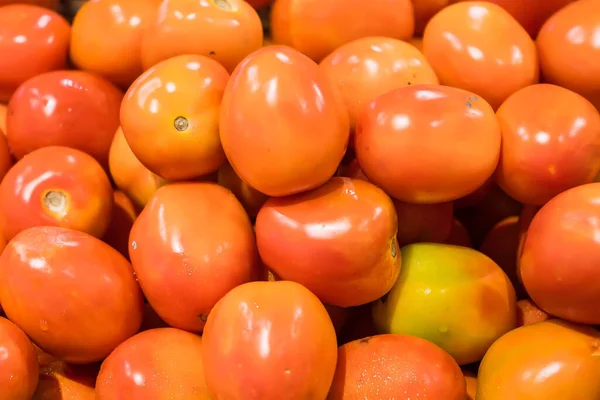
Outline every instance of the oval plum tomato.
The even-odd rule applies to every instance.
[[[105,233],[102,237],[103,241],[121,253],[125,258],[129,259],[129,235],[134,222],[137,217],[137,211],[132,201],[122,191],[114,191],[113,197],[114,201],[113,209],[111,215],[110,223]]]
[[[243,0],[164,0],[161,4],[158,15],[154,22],[145,30],[142,41],[141,56],[144,69],[148,69],[159,62],[178,55],[195,54],[212,58],[220,63],[231,73],[244,57],[263,46],[263,31],[260,18],[252,6]]]
[[[333,176],[345,153],[349,137],[349,125],[348,114],[339,91],[314,62],[302,54],[290,48],[281,46],[269,46],[257,51],[245,59],[231,76],[222,101],[220,124],[221,141],[229,162],[239,176],[257,190],[270,196],[284,196],[312,189],[323,184]]]
[[[468,247],[472,248],[473,245],[470,234],[464,225],[458,219],[454,218],[450,233],[445,243],[457,246]]]
[[[232,192],[242,204],[250,217],[255,219],[260,209],[269,198],[270,197],[253,188],[245,182],[238,176],[230,165],[226,164],[218,170],[218,183],[222,186],[232,191]]]
[[[54,10],[58,9],[61,0],[0,0],[0,6],[4,6],[12,4],[30,4],[48,8]]]
[[[548,19],[540,31],[537,40],[541,71],[545,80],[574,91],[586,97],[600,110],[600,44],[598,40],[598,33],[600,29],[600,21],[597,17],[600,13],[600,3],[596,0],[580,0],[563,8]]]
[[[4,235],[9,240],[21,231],[34,226],[59,226],[85,232],[97,237],[102,237],[109,225],[113,204],[113,192],[109,179],[100,165],[90,156],[78,150],[65,147],[45,147],[31,153],[13,166],[0,185],[0,218],[3,223]]]
[[[599,228],[597,218],[600,208],[600,183],[594,183],[574,188],[564,192],[554,198],[539,210],[530,224],[524,243],[519,266],[523,283],[532,300],[545,311],[560,318],[579,323],[592,324],[600,324],[600,310],[597,306],[600,302],[600,271],[595,267],[600,260],[600,247],[598,243]]]
[[[243,207],[230,191],[213,183],[174,183],[159,188],[134,223],[130,236],[130,257],[139,282],[148,301],[163,320],[173,327],[196,332],[202,332],[208,314],[217,301],[231,289],[254,278],[257,273],[257,253],[252,225]]]
[[[315,190],[291,196],[269,199],[258,214],[255,227],[258,250],[263,263],[282,279],[298,282],[305,286],[327,304],[344,307],[366,304],[379,298],[389,291],[398,276],[401,263],[396,239],[397,219],[391,199],[379,188],[363,180],[335,177]]]
[[[378,96],[397,88],[413,84],[438,84],[438,80],[433,70],[423,55],[414,47],[410,44],[400,40],[382,37],[366,37],[350,42],[339,47],[326,57],[320,64],[321,69],[325,72],[329,79],[337,85],[343,95],[349,114],[352,128],[363,109],[366,105]]]
[[[522,88],[538,82],[539,78],[538,61],[535,44],[529,35],[511,15],[501,7],[491,3],[473,1],[457,3],[445,8],[433,17],[426,27],[423,38],[423,53],[435,71],[442,84],[471,91],[481,96],[496,110],[508,96]]]
[[[234,288],[219,301],[209,316],[203,336],[205,377],[209,388],[216,398],[232,400],[248,400],[248,393],[252,393],[254,399],[269,400],[281,399],[283,393],[287,400],[325,399],[336,369],[337,345],[334,328],[325,308],[316,296],[300,284],[288,281],[273,282],[252,282]]]
[[[95,73],[126,89],[143,71],[141,59],[141,48],[143,32],[155,20],[160,0],[97,0],[84,2],[74,17],[70,42],[70,56],[74,64],[80,69]]]
[[[15,90],[25,81],[44,72],[66,68],[70,33],[71,29],[68,22],[59,14],[51,10],[39,6],[23,4],[4,5],[0,2],[0,54],[4,55],[0,59],[0,102],[7,102]]]
[[[434,85],[416,85],[396,89],[378,97],[370,103],[367,110],[358,121],[355,136],[355,148],[357,159],[363,171],[370,181],[383,189],[394,198],[411,203],[427,204],[451,201],[471,193],[484,183],[493,173],[499,160],[501,132],[493,110],[485,100],[474,94],[461,89]]]
[[[518,328],[506,334],[493,344],[485,356],[479,368],[478,379],[477,400],[537,400],[560,399],[595,399],[600,397],[600,381],[596,378],[600,372],[600,360],[598,356],[600,344],[600,333],[589,327],[578,326],[557,320],[551,320]]]
[[[0,317],[0,386],[2,389],[0,392],[0,400],[30,400],[32,397],[38,383],[38,371],[39,369],[37,356],[34,348],[31,342],[24,332],[13,323],[5,318]]]
[[[173,328],[160,328],[146,331],[133,336],[118,346],[102,364],[97,380],[96,389],[96,400],[113,400],[121,398],[134,399],[160,399],[165,398],[187,400],[210,400],[205,383],[203,364],[203,342],[200,336]]]
[[[82,232],[56,227],[35,227],[24,231],[11,240],[0,257],[0,296],[6,315],[20,327],[42,350],[67,362],[85,364],[103,360],[119,344],[139,330],[143,312],[143,298],[130,264],[123,256],[102,241]]]
[[[292,47],[318,62],[341,45],[362,37],[377,36],[406,40],[410,39],[414,33],[413,6],[411,0],[372,0],[367,2],[363,0],[331,0],[325,1],[303,0],[275,0],[271,14],[271,33],[275,43]],[[349,21],[360,21],[360,23],[349,23]]]
[[[452,355],[461,366],[479,361],[493,342],[516,325],[516,301],[515,292],[508,278],[499,266],[486,256],[473,249],[443,244],[420,243],[406,246],[401,249],[402,265],[399,278],[390,292],[383,298],[373,303],[373,315],[378,332],[385,333],[406,334],[423,338],[437,344]]]
[[[119,111],[123,93],[108,81],[100,77],[84,71],[53,71],[36,76],[28,80],[18,88],[8,105],[7,128],[7,135],[10,149],[18,159],[34,150],[48,146],[65,146],[75,148],[85,152],[97,159],[104,167],[108,167],[108,155],[112,139],[119,125]]]
[[[385,334],[365,338],[348,343],[339,348],[336,373],[327,400],[358,399],[394,399],[402,392],[401,398],[431,400],[465,400],[466,394],[465,380],[461,370],[454,359],[446,352],[431,342],[414,336]]]
[[[449,238],[453,224],[453,203],[449,202],[432,204],[413,204],[400,201],[394,199],[394,204],[398,218],[398,243],[400,247],[409,244],[420,242],[424,242],[445,243]]]
[[[425,27],[431,18],[440,11],[447,6],[453,2],[453,0],[412,0],[414,8],[415,28],[415,35],[421,36],[424,31]]]
[[[496,113],[502,130],[502,152],[496,175],[497,182],[508,195],[525,204],[542,205],[558,194],[570,188],[592,182],[600,169],[600,115],[590,102],[579,95],[561,87],[547,84],[539,84],[522,89],[510,97]],[[553,110],[552,113],[540,113],[539,110]]]
[[[517,326],[524,326],[529,325],[540,322],[545,321],[552,318],[546,312],[542,310],[534,303],[528,299],[524,299],[517,302]]]
[[[72,365],[47,354],[39,350],[38,357],[40,368],[39,382],[32,400],[96,400],[94,387],[98,369],[97,364],[83,365]]]

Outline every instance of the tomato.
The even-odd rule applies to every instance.
[[[141,47],[144,30],[155,20],[160,0],[97,0],[84,2],[73,19],[70,47],[71,60],[80,69],[95,73],[104,77],[116,84],[126,88],[143,72],[141,57]]]
[[[444,8],[451,4],[453,0],[412,0],[414,8],[415,26],[415,35],[421,35],[424,31],[425,27],[432,17]]]
[[[465,377],[467,394],[466,400],[476,400],[477,382],[477,375],[474,373],[463,369],[464,379]]]
[[[219,138],[219,114],[221,99],[230,74],[215,61],[203,56],[186,55],[176,57],[160,62],[141,75],[131,86],[127,92],[121,106],[121,126],[126,139],[134,154],[149,170],[166,179],[173,180],[185,180],[208,174],[217,170],[226,161]]]
[[[232,191],[232,192],[242,204],[250,217],[255,219],[260,209],[268,199],[270,197],[253,188],[245,182],[238,176],[230,165],[226,164],[218,170],[218,183],[222,186]]]
[[[68,362],[85,364],[102,360],[119,344],[139,330],[143,311],[143,297],[135,278],[130,263],[115,250],[103,242],[85,233],[57,227],[34,227],[20,233],[11,240],[0,257],[0,296],[6,315],[20,327],[44,351]]]
[[[501,133],[493,110],[487,102],[474,94],[461,89],[431,85],[416,85],[396,89],[378,97],[369,104],[368,109],[358,121],[355,136],[355,148],[357,159],[363,171],[370,181],[379,186],[396,199],[411,203],[427,204],[447,202],[471,193],[484,183],[494,172],[499,158]]]
[[[159,328],[140,333],[130,338],[118,346],[102,364],[97,380],[96,391],[96,400],[112,400],[120,398],[137,399],[161,399],[165,398],[185,400],[210,400],[204,380],[203,357],[203,339],[199,336],[173,328]]]
[[[263,37],[262,25],[259,16],[251,5],[242,0],[200,0],[196,1],[182,0],[164,0],[161,4],[157,18],[144,32],[141,49],[142,65],[146,70],[159,62],[178,55],[195,54],[213,58],[231,72],[245,56],[262,47]]]
[[[499,6],[491,3],[470,1],[458,3],[445,8],[433,17],[426,27],[423,38],[423,53],[435,71],[442,84],[471,91],[487,100],[493,108],[497,109],[508,96],[520,89],[538,82],[539,78],[538,61],[535,44],[527,32],[509,13]]]
[[[39,6],[48,8],[54,10],[58,9],[59,5],[59,0],[0,0],[0,6],[5,6],[11,4],[31,4]]]
[[[406,40],[411,38],[414,31],[413,8],[411,0],[372,0],[367,2],[363,0],[330,0],[325,2],[312,0],[275,0],[271,14],[271,32],[275,43],[292,47],[318,62],[337,48],[351,41],[369,36],[378,36]],[[349,21],[359,22],[361,23],[349,23]]]
[[[252,392],[253,398],[262,400],[281,399],[283,393],[288,400],[324,399],[331,385],[336,367],[337,349],[335,330],[325,308],[316,296],[300,284],[288,281],[273,282],[252,282],[234,288],[219,301],[209,316],[203,336],[205,377],[209,388],[216,398],[235,400],[248,399],[248,394]]]
[[[252,279],[257,273],[257,255],[252,225],[241,204],[229,190],[212,183],[173,183],[158,189],[135,222],[131,231],[129,252],[134,270],[148,301],[163,320],[173,327],[196,332],[202,332],[208,314],[217,301],[231,289]]]
[[[95,400],[95,392],[94,387],[97,374],[97,364],[83,365],[70,365],[50,355],[38,350],[38,357],[40,368],[39,383],[32,400]]]
[[[390,292],[383,298],[373,304],[373,317],[377,328],[380,333],[406,334],[423,338],[437,344],[453,356],[461,366],[479,361],[493,342],[516,326],[516,298],[514,289],[502,269],[486,256],[473,249],[443,244],[420,243],[406,246],[401,249],[402,267],[399,278]]]
[[[37,356],[33,346],[26,334],[10,321],[0,316],[0,386],[2,389],[0,392],[0,400],[30,400],[35,390],[38,383],[38,365]]]
[[[513,95],[502,105],[497,114],[502,130],[502,152],[495,179],[505,192],[522,203],[534,205],[542,205],[558,194],[572,187],[592,182],[600,169],[600,114],[587,100],[575,93],[557,86],[546,84],[541,84],[522,89]],[[540,113],[540,110],[553,110],[552,114]]]
[[[600,358],[598,358],[598,347],[600,340],[600,334],[595,329],[579,326],[556,320],[552,320],[521,327],[506,334],[493,344],[480,365],[478,379],[477,400],[505,400],[594,399],[600,397],[600,381],[596,378],[600,372]]]
[[[103,166],[107,167],[109,149],[113,137],[119,125],[119,109],[123,93],[108,81],[102,78],[84,71],[55,71],[38,75],[28,80],[18,88],[8,105],[7,134],[10,149],[17,158],[21,158],[32,151],[47,146],[65,146],[82,150],[97,159]]]
[[[454,218],[451,228],[449,236],[445,243],[457,246],[470,247],[472,248],[473,246],[470,234],[463,224],[458,219]]]
[[[349,124],[348,115],[341,96],[337,89],[313,61],[293,49],[281,46],[268,46],[254,53],[245,59],[231,76],[223,97],[220,121],[220,134],[224,150],[231,165],[242,179],[257,190],[270,196],[282,196],[310,190],[325,183],[336,171],[345,153],[349,137]]]
[[[540,322],[545,321],[551,318],[546,312],[542,310],[534,303],[528,299],[524,299],[517,302],[517,326],[522,326],[529,325]]]
[[[449,202],[433,204],[413,204],[404,202],[397,200],[393,200],[398,218],[398,243],[400,247],[409,244],[420,242],[427,242],[444,243],[449,239],[453,224],[453,203]]]
[[[71,30],[67,21],[56,12],[36,5],[16,4],[3,6],[0,0],[0,54],[4,55],[0,59],[0,102],[7,102],[13,93],[22,83],[35,76],[46,72],[66,68],[69,42]]]
[[[13,161],[8,144],[8,142],[1,126],[0,127],[0,183],[4,177],[13,165]]]
[[[130,231],[137,216],[137,211],[132,201],[122,191],[114,191],[113,195],[114,201],[113,209],[111,215],[110,223],[103,237],[103,241],[121,253],[125,258],[129,259],[129,255],[128,251]]]

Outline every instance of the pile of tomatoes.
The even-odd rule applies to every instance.
[[[0,400],[278,400],[600,400],[600,218],[600,0],[247,0],[89,0],[69,19],[59,13],[59,0],[0,1],[0,316]]]

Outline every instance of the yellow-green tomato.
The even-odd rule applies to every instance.
[[[376,327],[382,333],[408,334],[426,339],[440,346],[453,356],[460,365],[464,365],[481,360],[486,351],[496,339],[516,326],[516,300],[515,291],[510,281],[501,268],[488,257],[478,251],[464,247],[442,244],[419,243],[402,247],[401,252],[403,264],[398,280],[388,295],[373,304],[373,315]]]

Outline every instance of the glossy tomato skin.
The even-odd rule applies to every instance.
[[[246,211],[251,218],[255,218],[263,205],[270,197],[260,192],[249,185],[238,176],[230,165],[227,164],[219,169],[217,182],[222,186],[232,191],[232,192],[244,207]]]
[[[96,389],[96,400],[112,400],[120,398],[156,400],[171,398],[175,398],[183,400],[210,400],[204,380],[204,372],[202,364],[203,356],[203,344],[200,336],[173,328],[158,328],[139,333],[120,344],[102,364],[97,380]]]
[[[37,75],[50,71],[67,68],[68,49],[71,30],[67,21],[56,12],[36,5],[24,4],[17,4],[5,5],[0,2],[0,53],[4,55],[0,60],[0,102],[7,102],[15,90],[25,81]]]
[[[339,91],[312,60],[293,49],[281,46],[269,46],[257,51],[245,59],[232,75],[227,85],[221,106],[220,135],[225,154],[237,174],[252,187],[270,196],[284,196],[312,189],[325,183],[336,171],[345,153],[349,137],[349,125],[348,114]]]
[[[423,38],[423,53],[435,71],[442,84],[460,88],[474,92],[488,101],[493,108],[497,109],[508,96],[520,89],[538,82],[539,78],[538,60],[535,44],[527,32],[507,11],[495,4],[484,2],[461,2],[445,8],[433,17],[426,27]]]
[[[595,329],[575,325],[558,320],[551,320],[518,328],[506,334],[493,344],[480,365],[478,377],[477,400],[536,400],[559,399],[571,400],[582,399],[594,399],[600,397],[600,384],[597,377],[600,372],[600,360],[597,355],[600,344],[600,334]]]
[[[97,364],[81,365],[76,365],[68,364],[63,361],[43,352],[38,347],[38,357],[40,368],[39,382],[34,394],[32,400],[95,400],[95,392],[94,388],[99,366]]]
[[[85,152],[97,159],[103,166],[107,168],[108,154],[112,139],[119,125],[119,109],[123,94],[118,88],[105,79],[84,71],[64,71],[49,72],[38,75],[24,82],[17,90],[8,105],[7,134],[10,149],[18,159],[36,149],[48,146],[65,146],[75,148]]]
[[[275,43],[292,47],[318,62],[337,48],[353,40],[369,36],[378,36],[406,40],[410,39],[414,31],[413,8],[411,0],[374,0],[367,2],[360,0],[333,0],[325,2],[310,0],[275,0],[271,14],[271,32]],[[348,21],[360,21],[360,23],[348,23]]]
[[[160,187],[136,220],[131,231],[129,252],[134,270],[148,301],[164,321],[177,328],[195,332],[202,332],[208,314],[217,301],[232,288],[253,279],[257,269],[257,253],[252,225],[243,207],[230,191],[212,183],[175,183]]]
[[[497,114],[502,130],[502,152],[495,179],[505,192],[522,203],[534,205],[542,205],[558,194],[572,187],[592,182],[600,170],[600,114],[591,103],[576,93],[554,85],[542,84],[525,88],[515,93],[502,105]],[[551,114],[540,113],[539,110],[553,110]]]
[[[359,119],[355,135],[355,149],[358,162],[370,181],[383,189],[391,196],[399,200],[411,203],[428,204],[452,201],[473,192],[491,176],[499,160],[501,132],[493,110],[487,102],[473,93],[451,87],[428,85],[415,85],[397,89],[378,97],[369,104],[368,109]]]
[[[120,343],[137,332],[141,324],[143,309],[143,298],[129,262],[115,250],[103,242],[85,233],[57,227],[36,227],[23,231],[11,240],[0,257],[0,295],[5,313],[13,321],[44,351],[68,362],[85,364],[102,360]]]
[[[165,179],[174,180],[187,180],[214,172],[225,163],[225,156],[222,149],[219,136],[219,114],[221,101],[229,76],[228,72],[217,62],[204,56],[194,55],[184,55],[171,58],[155,65],[142,74],[128,89],[121,106],[121,127],[128,143],[136,157],[151,171]]]
[[[39,367],[36,353],[31,342],[24,332],[16,325],[7,319],[0,316],[0,349],[2,349],[2,356],[0,359],[0,386],[2,389],[0,392],[0,400],[30,400],[38,383],[38,375]]]
[[[334,328],[325,308],[315,295],[301,285],[290,281],[273,282],[253,282],[236,287],[219,301],[209,316],[203,336],[205,377],[208,387],[216,398],[232,400],[252,399],[269,400],[281,399],[283,392],[288,400],[325,399],[336,369],[337,346]]]
[[[201,0],[197,1],[181,0],[166,0],[161,3],[157,17],[143,34],[141,53],[143,68],[147,69],[159,62],[178,55],[195,54],[212,58],[220,63],[231,73],[244,57],[262,47],[263,37],[262,25],[259,16],[251,5],[242,0]],[[199,36],[204,39],[198,41]]]

